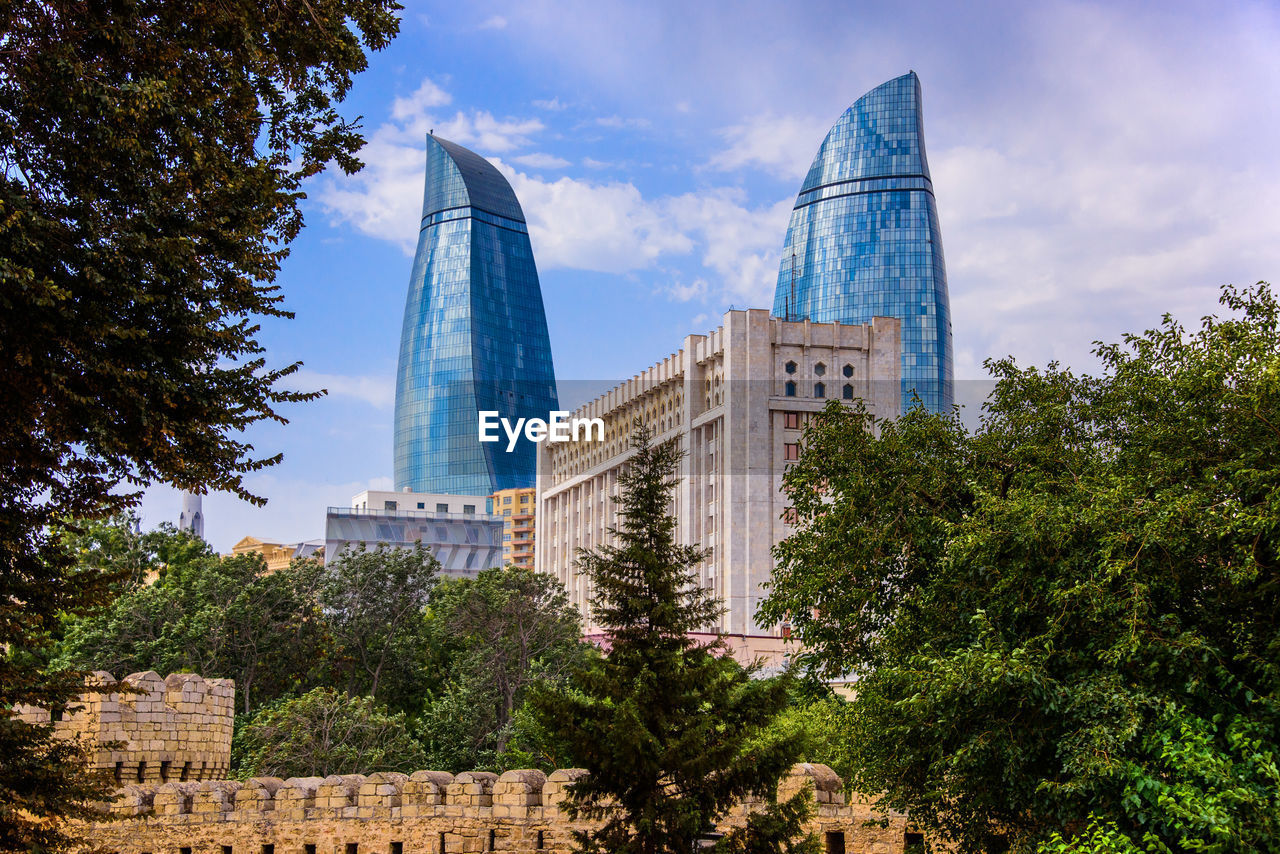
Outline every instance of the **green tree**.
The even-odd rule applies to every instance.
[[[385,46],[398,29],[394,0],[308,0],[275,2],[160,0],[8,0],[0,5],[0,398],[6,407],[0,435],[0,802],[0,850],[65,844],[57,819],[78,812],[68,786],[82,786],[82,768],[63,752],[49,754],[45,730],[20,723],[9,710],[19,702],[60,709],[82,689],[81,673],[49,671],[44,662],[57,620],[104,602],[110,577],[77,569],[64,541],[65,519],[105,517],[136,504],[140,488],[159,479],[183,488],[227,490],[249,499],[241,477],[278,459],[258,457],[239,432],[262,419],[282,420],[279,405],[309,398],[277,385],[297,367],[267,368],[257,338],[257,317],[287,317],[272,282],[301,223],[301,181],[333,161],[349,173],[359,168],[360,135],[336,110],[370,50]],[[47,774],[24,773],[42,762]]]
[[[333,670],[330,678],[351,696],[368,695],[401,709],[414,705],[421,688],[417,679],[425,652],[422,612],[438,580],[439,561],[419,543],[413,549],[381,546],[369,552],[363,544],[346,550],[327,566],[319,596],[330,635],[328,654]]]
[[[455,772],[496,766],[511,744],[515,718],[533,685],[561,685],[572,668],[592,652],[581,640],[581,620],[558,581],[548,575],[514,567],[485,570],[474,579],[449,579],[433,593],[427,622],[433,659],[430,665],[441,685],[436,696],[425,708],[418,727],[433,767]]]
[[[854,788],[873,794],[964,851],[1048,850],[1273,851],[1280,849],[1280,681],[1280,312],[1269,286],[1223,290],[1226,318],[1207,318],[1194,333],[1167,317],[1161,328],[1098,347],[1102,376],[1019,368],[1011,359],[987,363],[997,382],[977,432],[968,435],[955,416],[913,411],[894,422],[874,422],[864,410],[829,406],[806,433],[800,462],[783,479],[798,518],[797,531],[776,549],[777,565],[763,619],[790,619],[815,665],[829,674],[850,673],[859,679],[848,717]]]
[[[211,557],[213,553],[209,545],[199,538],[166,523],[153,530],[144,532],[140,528],[140,520],[134,512],[125,512],[104,520],[86,520],[70,523],[64,542],[81,571],[104,573],[120,579],[120,590],[135,587],[164,572],[169,565],[183,565],[197,559]]]
[[[324,630],[317,598],[324,568],[314,560],[297,560],[284,569],[269,573],[261,555],[249,554],[226,558],[211,555],[186,563],[172,565],[156,583],[127,591],[102,613],[73,623],[60,646],[59,664],[85,670],[105,669],[117,676],[150,669],[160,673],[193,672],[209,677],[235,679],[241,713],[249,713],[261,704],[305,688],[314,678]]]
[[[281,700],[262,709],[240,730],[237,747],[241,777],[272,776],[283,778],[392,771],[412,772],[422,767],[423,755],[407,727],[403,713],[391,713],[370,697],[352,697],[330,688],[320,687],[298,697]]]
[[[705,830],[747,795],[775,796],[778,781],[797,757],[798,741],[788,736],[771,741],[758,737],[787,702],[785,681],[754,679],[716,644],[706,645],[692,639],[689,633],[706,629],[721,611],[712,594],[699,585],[695,568],[704,558],[704,550],[674,541],[675,519],[667,514],[680,452],[673,444],[651,445],[651,431],[638,426],[632,438],[633,454],[620,478],[620,525],[610,531],[617,543],[579,552],[579,566],[591,581],[593,616],[607,630],[608,654],[573,674],[571,691],[535,693],[532,706],[545,729],[557,731],[569,746],[571,760],[591,773],[572,788],[570,815],[602,820],[600,829],[578,834],[580,850],[595,852],[688,852]],[[768,815],[782,821],[755,822],[754,835],[770,832],[786,849],[800,832],[800,804],[775,805]],[[757,838],[740,841],[755,851],[767,841]]]

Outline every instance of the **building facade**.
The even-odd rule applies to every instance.
[[[834,125],[822,143],[799,192],[786,235],[774,299],[773,315],[787,319],[862,324],[880,315],[901,320],[901,372],[903,412],[912,405],[913,392],[932,411],[949,411],[954,399],[951,316],[940,229],[923,136],[921,87],[918,77],[912,72],[876,87],[856,101]]]
[[[532,487],[497,491],[491,497],[493,515],[502,517],[504,522],[502,560],[504,566],[511,565],[532,570],[534,566],[534,552],[536,537],[536,490]]]
[[[686,451],[673,504],[679,541],[709,550],[709,558],[698,568],[700,582],[720,598],[727,609],[713,630],[732,635],[781,637],[785,627],[759,625],[754,616],[773,568],[772,547],[789,533],[780,481],[787,464],[798,457],[801,432],[807,414],[818,411],[831,399],[862,399],[877,417],[896,417],[900,406],[899,322],[893,318],[875,318],[863,325],[785,321],[762,309],[726,312],[723,326],[707,335],[686,336],[682,349],[572,413],[577,417],[599,417],[605,421],[604,441],[538,445],[538,469],[536,567],[559,578],[586,619],[588,635],[599,628],[590,617],[588,580],[577,572],[577,548],[592,548],[607,542],[607,529],[616,522],[617,475],[628,458],[633,419],[639,418],[655,430],[657,441],[674,440]]]
[[[477,436],[478,411],[493,410],[510,419],[546,416],[558,407],[553,366],[543,302],[524,215],[508,182],[489,162],[465,148],[431,135],[426,138],[426,176],[420,235],[406,303],[397,376],[394,448],[395,488],[425,493],[488,495],[499,489],[533,486],[535,451],[527,442],[508,453],[503,443],[480,443]]]
[[[324,540],[314,540],[291,543],[265,540],[252,536],[246,536],[232,547],[231,555],[236,556],[253,553],[262,554],[268,572],[275,572],[288,567],[294,559],[324,559]]]
[[[439,494],[431,493],[365,491],[353,496],[351,507],[329,507],[326,514],[325,565],[329,565],[345,551],[362,545],[371,550],[381,545],[411,549],[418,541],[431,552],[440,563],[442,576],[475,577],[481,570],[502,566],[503,518],[490,513],[488,496]]]

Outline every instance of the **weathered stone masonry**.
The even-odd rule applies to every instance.
[[[119,784],[211,780],[227,777],[230,770],[230,753],[234,713],[234,681],[229,679],[206,679],[194,674],[171,674],[166,680],[153,671],[132,674],[118,683],[110,673],[97,671],[87,681],[90,686],[103,689],[122,684],[137,690],[125,692],[106,691],[82,694],[75,709],[54,724],[57,735],[69,738],[84,737],[99,744],[92,757],[92,766],[113,772]],[[31,723],[50,723],[50,713],[43,708],[19,707],[19,717]]]
[[[87,827],[86,841],[103,851],[124,854],[423,854],[500,851],[523,852],[570,852],[573,832],[590,824],[570,822],[563,808],[566,791],[585,771],[557,770],[549,776],[531,769],[503,773],[469,772],[453,776],[444,772],[383,773],[288,779],[256,778],[245,781],[214,781],[126,786],[112,810],[122,819]],[[889,816],[886,826],[864,826],[877,817],[864,802],[845,803],[838,776],[824,765],[796,765],[779,790],[784,797],[807,785],[813,790],[817,806],[809,827],[824,843],[827,851],[866,854],[896,854],[903,851],[906,828],[903,816]],[[741,824],[750,810],[760,805],[748,803],[735,808],[721,823],[721,830]]]
[[[586,773],[580,769],[558,770],[548,776],[537,770],[451,774],[432,771],[237,781],[218,779],[229,772],[235,683],[180,673],[162,679],[151,671],[131,675],[118,684],[107,672],[94,673],[89,683],[105,691],[83,695],[78,710],[53,723],[62,737],[86,737],[100,742],[93,759],[95,766],[114,771],[123,786],[108,808],[114,819],[79,825],[84,850],[120,854],[457,854],[464,852],[570,852],[574,830],[589,829],[591,823],[570,821],[565,811],[566,790]],[[901,854],[908,837],[904,816],[876,814],[859,796],[844,797],[839,777],[824,764],[796,764],[778,788],[783,799],[808,786],[816,804],[809,827],[833,854]],[[722,831],[742,824],[759,803],[750,802],[735,807],[719,824]],[[48,711],[27,707],[18,711],[28,721],[49,723]],[[132,686],[137,692],[110,691],[117,684]]]

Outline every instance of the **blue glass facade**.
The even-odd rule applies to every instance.
[[[901,319],[903,412],[911,407],[913,392],[931,411],[949,411],[954,398],[952,340],[947,282],[939,225],[924,145],[920,83],[914,71],[876,87],[855,102],[832,128],[819,149],[798,195],[786,237],[773,305],[774,316],[820,322],[867,323],[876,315]]]
[[[506,441],[482,443],[478,439],[478,411],[495,410],[514,423],[517,418],[545,418],[558,404],[547,324],[526,223],[510,185],[490,163],[462,146],[428,135],[424,201],[420,233],[406,304],[397,377],[394,462],[396,488],[418,492],[485,495],[501,489],[534,485],[536,446],[522,439],[510,453]]]

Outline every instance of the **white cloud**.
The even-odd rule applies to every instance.
[[[570,161],[556,156],[541,152],[537,152],[513,157],[513,161],[527,167],[541,169],[562,169],[570,165]]]
[[[550,182],[519,172],[500,162],[494,162],[511,182],[528,220],[537,263],[542,270],[560,267],[618,273],[647,267],[666,254],[686,254],[693,249],[693,241],[674,226],[665,215],[661,205],[646,201],[634,184],[618,182],[598,183],[565,177]]]
[[[390,407],[394,403],[395,389],[395,377],[378,375],[370,376],[354,376],[319,373],[304,368],[290,376],[291,385],[301,391],[313,391],[326,388],[329,397],[347,397],[361,400],[376,408],[382,409]]]
[[[642,129],[650,127],[651,124],[649,120],[644,118],[626,118],[617,115],[595,118],[594,124],[611,129]]]
[[[567,108],[568,104],[560,101],[558,97],[554,97],[551,99],[537,99],[532,102],[533,106],[546,110],[553,111],[561,111]]]
[[[707,164],[710,168],[722,171],[733,171],[749,168],[759,168],[779,177],[798,180],[804,177],[831,123],[811,117],[758,115],[740,124],[720,130],[720,135],[728,144],[727,148],[714,155]]]
[[[598,170],[612,168],[614,164],[604,161],[597,160],[589,157],[584,157],[582,161],[582,165],[588,168]]]
[[[430,79],[425,78],[417,90],[408,97],[397,97],[393,100],[391,114],[394,119],[402,121],[411,121],[417,117],[424,115],[427,109],[450,104],[451,96]]]
[[[493,15],[486,19],[478,25],[477,29],[482,30],[499,30],[504,29],[508,26],[508,22],[506,18],[500,15]]]
[[[674,302],[688,302],[695,299],[702,299],[708,291],[708,282],[703,278],[697,278],[685,285],[677,280],[663,289]]]

